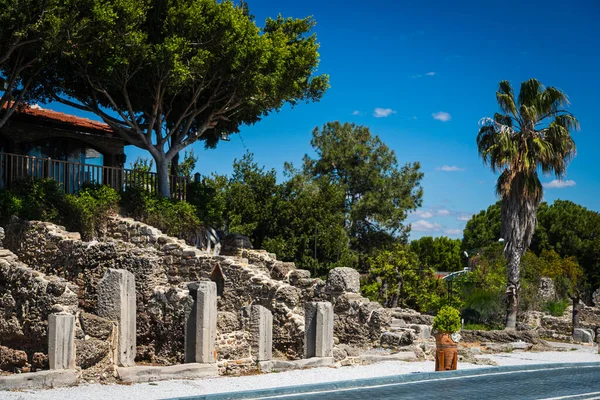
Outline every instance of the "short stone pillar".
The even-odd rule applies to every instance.
[[[191,312],[186,322],[185,339],[185,363],[211,363],[215,362],[214,350],[215,346],[217,321],[217,287],[215,282],[209,281],[201,281],[188,284],[190,295],[194,301]]]
[[[253,305],[250,309],[250,321],[249,325],[251,336],[251,347],[253,355],[255,355],[258,361],[267,361],[272,359],[272,340],[273,320],[271,311],[264,307],[259,305]]]
[[[308,302],[305,306],[305,331],[304,352],[305,358],[318,357],[333,357],[333,338],[334,316],[332,304],[329,302]]]
[[[118,334],[117,345],[114,350],[113,357],[116,364],[121,367],[129,367],[135,365],[136,348],[136,298],[135,277],[131,272],[119,269],[108,269],[98,286],[98,296],[97,305],[98,315],[105,318],[118,322]]]
[[[53,370],[75,369],[75,351],[74,338],[75,318],[72,314],[62,313],[48,315],[48,352],[49,368]]]

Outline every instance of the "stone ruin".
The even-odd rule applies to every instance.
[[[334,268],[326,281],[311,276],[309,271],[297,268],[294,263],[278,261],[274,254],[252,249],[238,237],[223,246],[221,256],[187,245],[184,241],[163,235],[159,230],[131,219],[116,216],[109,219],[105,237],[98,241],[83,242],[79,235],[54,224],[13,218],[7,228],[0,255],[0,370],[12,372],[42,371],[51,368],[52,339],[50,327],[55,318],[72,320],[73,363],[61,364],[80,368],[86,381],[112,381],[116,375],[124,380],[139,381],[145,372],[139,372],[140,364],[179,366],[178,374],[189,373],[197,363],[214,365],[219,374],[235,374],[260,369],[265,371],[316,365],[314,359],[345,365],[375,361],[379,355],[368,355],[370,349],[383,347],[399,359],[414,360],[431,351],[430,331],[431,317],[410,310],[388,309],[361,296],[359,272],[349,268]],[[155,373],[167,377],[171,372],[163,369]],[[203,328],[214,322],[214,329]]]

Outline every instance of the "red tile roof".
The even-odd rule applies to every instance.
[[[26,105],[17,109],[12,117],[21,120],[32,120],[54,124],[58,124],[80,129],[89,132],[105,134],[107,133],[112,134],[113,130],[106,123],[59,112],[48,109],[44,109],[36,105],[32,106]]]

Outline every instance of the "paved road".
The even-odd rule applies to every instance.
[[[504,367],[491,369],[419,374],[389,378],[374,379],[332,384],[258,391],[194,397],[188,399],[205,400],[228,399],[284,399],[288,400],[305,399],[367,399],[371,400],[406,399],[483,399],[487,400],[504,399],[600,399],[600,363],[588,363],[567,365],[515,367]]]

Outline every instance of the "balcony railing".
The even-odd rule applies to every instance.
[[[100,184],[107,185],[118,191],[122,191],[133,186],[142,187],[154,194],[158,193],[158,183],[157,174],[153,172],[144,172],[121,168],[69,162],[47,158],[43,158],[5,153],[0,153],[0,187],[9,188],[17,181],[27,178],[50,178],[58,182],[66,193],[77,193],[83,184]],[[170,176],[169,179],[172,199],[186,200],[189,178],[177,176]]]

